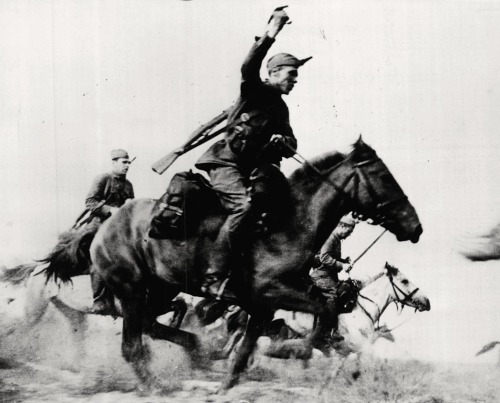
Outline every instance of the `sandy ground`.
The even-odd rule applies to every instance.
[[[42,288],[36,285],[31,287],[0,284],[0,402],[216,402],[303,402],[307,401],[330,402],[410,402],[415,403],[434,402],[500,402],[500,366],[492,364],[434,364],[415,361],[386,360],[367,357],[362,358],[359,367],[355,361],[349,360],[342,364],[339,357],[315,359],[306,369],[301,361],[258,358],[255,365],[243,378],[241,384],[224,395],[215,394],[227,371],[228,361],[215,362],[209,371],[192,370],[189,366],[187,356],[181,348],[168,342],[145,339],[152,352],[152,367],[161,387],[146,396],[142,396],[136,389],[137,382],[131,368],[120,356],[121,319],[80,314],[66,316],[47,301],[47,297],[55,293],[80,295],[72,301],[83,306],[90,302],[87,280],[77,280],[72,289]]]

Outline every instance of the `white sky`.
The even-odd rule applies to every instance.
[[[500,271],[496,262],[471,264],[458,257],[452,247],[457,237],[486,228],[500,220],[499,144],[500,54],[498,50],[500,3],[492,1],[286,1],[293,24],[285,27],[269,54],[287,51],[299,57],[314,56],[301,70],[297,88],[286,98],[301,154],[307,158],[335,149],[346,151],[360,133],[385,161],[417,209],[425,230],[419,244],[399,244],[388,234],[359,263],[359,273],[374,273],[387,260],[408,275],[431,298],[432,312],[420,314],[394,333],[402,345],[420,358],[469,361],[484,343],[500,339],[500,323],[498,318]],[[182,143],[191,131],[229,106],[237,98],[240,65],[255,35],[261,35],[272,9],[283,2],[263,1],[154,1],[0,0],[0,242],[0,262],[7,265],[41,257],[54,243],[58,233],[68,228],[83,208],[83,201],[94,176],[109,168],[108,154],[112,148],[124,148],[137,158],[128,174],[138,197],[160,197],[172,173],[189,168],[203,149],[182,157],[165,175],[159,176],[149,169],[153,162]],[[355,258],[381,230],[361,224],[345,248]],[[293,160],[283,166],[287,173],[299,166]]]

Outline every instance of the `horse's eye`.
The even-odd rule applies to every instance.
[[[402,282],[403,285],[408,285],[409,283],[410,282],[406,279],[402,280]]]

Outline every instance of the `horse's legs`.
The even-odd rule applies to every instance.
[[[148,286],[147,309],[144,319],[144,333],[148,334],[151,338],[166,340],[184,347],[191,359],[192,366],[205,368],[205,363],[202,356],[200,342],[198,338],[195,334],[182,330],[172,326],[163,325],[156,320],[157,317],[175,308],[175,305],[181,309],[181,318],[178,325],[186,313],[187,307],[185,303],[179,301],[177,305],[172,299],[179,293],[178,289],[172,287],[167,284],[157,279]]]
[[[143,387],[148,389],[152,386],[153,378],[149,367],[150,357],[149,350],[144,346],[142,338],[142,331],[145,300],[144,294],[120,299],[123,311],[122,354],[126,361],[131,364]]]
[[[272,314],[261,316],[253,315],[249,319],[243,341],[240,347],[236,353],[236,356],[233,362],[228,376],[221,386],[221,391],[225,391],[237,384],[239,380],[241,372],[246,368],[250,355],[254,350],[258,339],[262,334],[265,328],[272,319]]]

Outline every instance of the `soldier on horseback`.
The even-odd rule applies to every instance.
[[[339,278],[338,274],[342,271],[349,272],[351,268],[350,258],[342,258],[341,245],[342,241],[351,235],[354,229],[356,222],[351,214],[346,214],[341,220],[315,257],[314,261],[314,265],[310,273],[310,277],[314,285],[320,292],[325,301],[328,311],[330,317],[325,321],[320,320],[319,325],[323,334],[325,343],[342,341],[343,337],[338,332],[338,316],[339,310],[337,304],[338,294]]]
[[[290,54],[280,53],[270,58],[267,63],[269,79],[262,81],[260,77],[260,70],[263,59],[279,33],[289,19],[282,7],[275,10],[270,19],[265,34],[254,43],[241,68],[242,79],[239,98],[228,116],[227,133],[226,138],[215,143],[196,163],[196,167],[208,172],[213,187],[220,197],[222,205],[229,214],[217,237],[202,291],[218,298],[224,290],[221,286],[228,275],[230,267],[234,266],[235,254],[241,251],[248,229],[250,212],[252,207],[247,191],[250,176],[253,170],[263,164],[273,164],[279,167],[281,159],[291,157],[297,145],[289,120],[289,111],[282,97],[292,90],[297,81],[298,68],[311,58],[300,60]]]
[[[75,227],[77,228],[88,222],[97,227],[105,220],[113,214],[126,202],[134,198],[134,191],[131,182],[125,178],[131,163],[127,151],[120,149],[111,150],[112,171],[99,175],[95,178],[89,191],[85,202],[86,208],[80,219],[77,220]],[[113,298],[108,292],[98,274],[91,270],[91,279],[94,301],[90,311],[93,313],[105,315],[112,313],[113,309]]]
[[[128,200],[135,198],[132,184],[126,178],[131,162],[127,151],[120,149],[111,150],[112,171],[99,175],[95,178],[85,200],[86,209],[83,215],[88,212],[92,213],[90,218],[97,217],[98,221],[102,222],[111,215]],[[81,217],[74,226],[78,226],[82,224]]]

